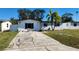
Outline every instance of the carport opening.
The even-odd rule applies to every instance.
[[[25,23],[25,29],[29,28],[32,29],[34,28],[33,24],[34,25],[33,23]]]

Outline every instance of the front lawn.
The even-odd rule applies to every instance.
[[[12,39],[16,36],[17,32],[1,32],[0,35],[0,50],[3,50],[8,47],[8,46]]]
[[[51,37],[65,45],[71,46],[72,47],[79,48],[79,30],[59,30],[61,31],[57,30],[59,31],[49,31],[45,32],[45,34]]]

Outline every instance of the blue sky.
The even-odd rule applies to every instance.
[[[12,17],[18,18],[18,12],[16,11],[20,8],[0,8],[0,19],[7,20]],[[78,21],[79,21],[79,15],[76,15],[76,11],[79,11],[79,8],[52,8],[53,13],[55,11],[57,11],[61,17],[64,13],[68,12],[66,13],[72,13],[73,15],[73,20]],[[45,10],[45,15],[44,13],[45,16],[43,20],[46,20],[46,16],[49,12],[49,8],[41,8]],[[36,8],[29,8],[27,9],[33,10]],[[77,20],[76,18],[77,16]]]

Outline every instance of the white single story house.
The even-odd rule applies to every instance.
[[[1,30],[2,32],[7,30],[14,31],[20,31],[24,30],[31,29],[35,31],[44,30],[52,30],[54,28],[53,24],[51,27],[50,23],[49,25],[47,21],[43,21],[41,22],[36,20],[28,19],[26,20],[22,20],[18,21],[18,24],[12,25],[9,21],[5,22],[4,21],[1,25]],[[62,23],[58,26],[55,26],[55,31],[56,30],[70,29],[79,29],[79,22],[68,22],[66,23]]]
[[[12,24],[10,23],[12,22],[6,21],[4,22],[2,22],[1,25],[1,29],[2,33],[3,31],[7,31],[10,30]]]
[[[39,31],[41,28],[41,22],[36,20],[28,19],[29,20],[24,20],[18,21],[18,24],[16,25],[12,25],[10,30],[13,31],[21,31],[27,29],[31,29],[37,31]]]

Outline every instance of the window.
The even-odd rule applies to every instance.
[[[68,26],[68,23],[65,25]]]
[[[8,28],[8,23],[7,26]]]
[[[55,26],[60,26],[60,23],[56,23]]]
[[[44,22],[44,26],[47,26],[46,22],[45,24]]]
[[[77,26],[76,22],[75,24],[74,22],[74,26]]]

